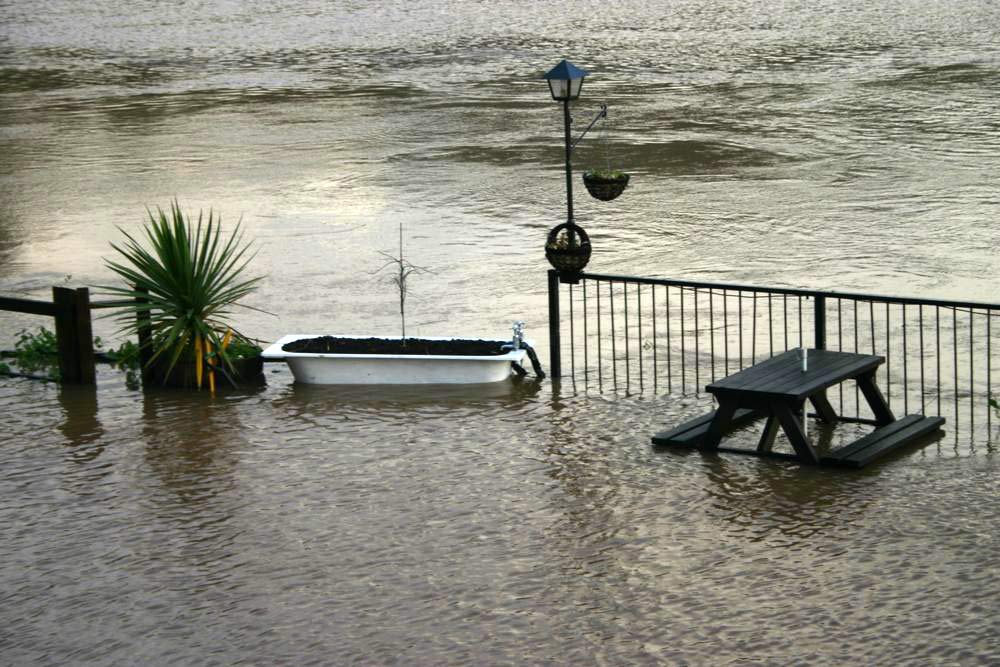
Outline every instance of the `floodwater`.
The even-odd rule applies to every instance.
[[[608,272],[997,302],[1000,210],[1000,7],[991,2],[817,2],[548,3],[342,2],[203,3],[7,1],[0,13],[0,295],[44,298],[53,284],[100,285],[113,279],[101,262],[122,230],[138,231],[147,205],[213,209],[256,241],[254,270],[268,277],[236,325],[264,341],[297,332],[395,334],[397,297],[379,269],[403,227],[407,257],[431,271],[414,277],[406,322],[411,335],[506,335],[512,320],[525,319],[545,361],[545,231],[565,217],[561,113],[538,76],[565,56],[591,72],[574,115],[578,131],[606,101],[611,121],[582,141],[574,158],[580,168],[610,164],[633,173],[633,185],[613,204],[591,201],[577,184],[576,213],[595,245],[592,269]],[[102,367],[96,391],[1,379],[0,663],[9,664],[455,664],[980,665],[1000,662],[996,454],[990,441],[949,435],[859,472],[837,472],[745,457],[709,457],[651,448],[651,433],[710,408],[705,395],[610,391],[527,381],[452,391],[309,388],[276,366],[262,390],[218,397],[127,389],[121,373]],[[9,349],[17,331],[45,321],[3,312],[0,343]],[[95,332],[114,342],[114,326],[100,319]]]

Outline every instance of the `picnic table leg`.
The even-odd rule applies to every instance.
[[[884,397],[874,381],[875,373],[873,372],[858,377],[856,381],[875,417],[878,426],[884,426],[893,422],[896,420]]]
[[[818,464],[819,458],[806,437],[799,420],[789,403],[782,401],[775,401],[772,405],[772,412],[777,418],[799,458],[805,463]]]
[[[808,398],[822,421],[828,423],[835,423],[838,419],[837,415],[827,397],[825,389],[824,390]]]
[[[718,409],[717,409],[706,434],[699,445],[699,449],[703,451],[713,451],[717,450],[722,437],[728,431],[737,407],[736,403],[720,399]]]
[[[773,413],[768,415],[766,423],[757,446],[757,452],[771,452],[779,424],[777,417]]]

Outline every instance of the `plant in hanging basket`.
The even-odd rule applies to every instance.
[[[620,196],[628,184],[630,178],[629,174],[616,170],[590,170],[583,173],[583,181],[588,191],[594,198],[604,201],[611,201]]]
[[[546,256],[551,265],[560,272],[573,273],[578,273],[588,264],[591,254],[591,245],[589,237],[584,229],[573,223],[563,223],[550,230],[545,247]]]

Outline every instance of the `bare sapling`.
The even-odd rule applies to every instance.
[[[403,226],[400,222],[399,231],[399,249],[397,256],[380,250],[380,254],[389,260],[375,272],[378,273],[391,268],[391,273],[388,280],[397,287],[399,299],[399,308],[401,323],[401,333],[402,345],[406,347],[405,304],[409,289],[408,278],[415,273],[431,273],[428,269],[413,264],[405,259],[403,245]]]

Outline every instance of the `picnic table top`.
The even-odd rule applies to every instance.
[[[706,391],[715,394],[752,394],[760,397],[795,400],[803,400],[818,392],[847,380],[873,371],[886,360],[883,356],[814,349],[808,349],[806,372],[801,371],[801,348],[794,348],[706,386]]]

